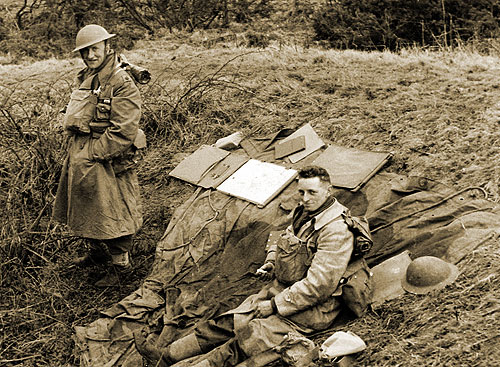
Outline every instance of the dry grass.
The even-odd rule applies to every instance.
[[[82,246],[80,242],[48,219],[61,156],[57,115],[79,60],[49,61],[34,65],[0,66],[1,109],[11,112],[13,120],[0,115],[3,136],[11,139],[9,144],[0,144],[0,191],[3,205],[10,194],[9,215],[3,218],[0,242],[0,366],[78,366],[72,347],[73,326],[86,324],[96,319],[99,311],[119,300],[136,288],[149,270],[155,244],[165,229],[173,211],[194,189],[167,176],[179,159],[176,153],[194,151],[201,143],[212,143],[218,138],[239,130],[247,134],[265,134],[286,127],[296,128],[309,121],[321,136],[342,145],[374,150],[394,151],[395,158],[386,170],[408,174],[423,175],[459,188],[473,185],[485,188],[493,201],[499,199],[498,137],[500,81],[499,77],[500,59],[466,52],[436,53],[408,50],[398,54],[327,51],[271,41],[270,47],[250,49],[236,39],[230,37],[203,43],[203,38],[214,39],[214,34],[194,34],[189,38],[173,37],[160,41],[142,41],[137,50],[127,54],[129,60],[150,68],[155,82],[142,88],[145,104],[144,126],[151,144],[139,169],[145,205],[145,225],[138,235],[134,252],[135,270],[126,284],[114,290],[98,291],[91,283],[104,272],[98,266],[80,271],[68,266],[68,258]],[[360,364],[370,366],[492,366],[498,359],[498,275],[500,260],[498,241],[493,241],[459,263],[462,273],[457,282],[443,291],[427,296],[405,296],[381,306],[375,313],[346,326],[368,342],[368,349],[359,356]],[[51,156],[49,175],[39,177],[46,169],[34,163],[42,157]],[[39,218],[36,228],[29,228]]]

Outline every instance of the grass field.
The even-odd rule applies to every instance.
[[[81,65],[79,60],[50,60],[33,64],[0,66],[0,108],[1,112],[0,189],[5,210],[0,241],[0,366],[78,366],[72,339],[74,326],[87,324],[97,318],[99,312],[135,290],[146,275],[153,260],[155,244],[162,235],[175,208],[186,199],[194,189],[167,176],[184,153],[192,152],[199,146],[239,130],[247,134],[266,134],[284,127],[297,128],[308,121],[321,136],[343,146],[394,152],[394,158],[386,171],[425,176],[457,188],[480,185],[496,203],[500,198],[499,184],[500,58],[463,51],[429,52],[409,50],[398,53],[324,50],[274,42],[265,48],[249,48],[244,37],[210,33],[196,33],[189,36],[167,38],[160,41],[142,41],[127,56],[130,61],[149,68],[154,82],[141,88],[144,98],[144,126],[150,143],[139,171],[144,201],[145,223],[137,238],[133,254],[135,270],[127,283],[113,290],[97,290],[92,284],[102,273],[102,269],[77,270],[68,265],[70,256],[78,249],[79,242],[48,219],[62,153],[58,111],[65,103],[73,76]],[[362,366],[495,366],[500,358],[499,286],[500,253],[498,241],[493,240],[470,254],[458,264],[462,273],[454,284],[442,291],[423,296],[407,295],[378,307],[373,313],[346,326],[367,341],[368,348],[357,359]]]

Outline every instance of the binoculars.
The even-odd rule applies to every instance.
[[[144,84],[148,84],[151,79],[151,75],[148,70],[139,66],[132,64],[128,62],[124,55],[120,55],[121,63],[121,67],[128,72],[134,78],[137,83]]]

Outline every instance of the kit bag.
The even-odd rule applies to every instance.
[[[368,221],[365,217],[352,216],[349,210],[346,210],[342,215],[343,218],[347,225],[349,229],[353,234],[354,238],[354,246],[353,253],[351,257],[351,261],[357,259],[361,258],[368,253],[371,249],[373,245],[373,241],[372,239]]]
[[[354,247],[350,262],[344,275],[341,279],[340,284],[342,291],[342,299],[345,304],[355,315],[359,317],[365,314],[372,302],[373,292],[373,277],[364,257],[372,247],[373,243],[367,219],[363,217],[352,216],[348,210],[342,215],[349,229],[353,233],[354,239]]]
[[[360,258],[349,264],[345,273],[340,282],[342,293],[341,297],[345,305],[359,318],[367,312],[372,301],[373,295],[373,275],[364,258]]]

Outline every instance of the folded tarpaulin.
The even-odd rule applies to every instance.
[[[348,148],[335,145],[331,145],[315,159],[312,164],[317,165],[326,169],[330,175],[332,186],[341,187],[356,191],[365,183],[392,157],[392,153],[388,152],[375,152],[362,150],[354,148]]]

